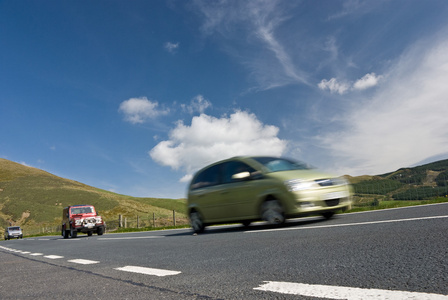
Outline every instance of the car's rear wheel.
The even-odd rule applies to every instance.
[[[88,236],[92,236],[93,232],[92,231],[88,231],[87,235],[88,233]]]
[[[278,200],[272,199],[273,200],[268,200],[263,203],[261,209],[261,215],[262,219],[270,224],[275,224],[273,225],[282,224],[285,222],[284,210]]]
[[[77,237],[77,233],[76,229],[73,229],[73,227],[70,227],[70,234],[71,238],[75,238]]]
[[[200,213],[194,210],[192,211],[191,211],[189,216],[190,218],[190,223],[192,228],[195,233],[201,233],[204,231],[205,227],[202,217]]]

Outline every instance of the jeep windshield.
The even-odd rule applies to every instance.
[[[75,208],[71,208],[71,214],[73,215],[82,214],[93,213],[92,207],[77,207]]]
[[[275,172],[295,170],[308,170],[313,168],[311,166],[301,162],[298,162],[286,159],[273,157],[253,157],[251,158],[260,163],[267,168],[271,172]]]

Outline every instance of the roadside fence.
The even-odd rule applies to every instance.
[[[153,228],[177,226],[185,225],[189,224],[188,218],[185,215],[177,213],[173,210],[171,216],[151,214],[149,215],[137,215],[133,217],[120,215],[113,217],[103,217],[106,224],[106,233],[115,231],[121,228]],[[62,231],[61,225],[56,225],[52,224],[46,225],[37,225],[31,226],[24,224],[26,225],[21,225],[24,235],[24,236],[35,235],[41,235],[59,233]]]

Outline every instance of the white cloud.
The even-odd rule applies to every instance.
[[[370,88],[376,86],[381,78],[383,77],[381,76],[376,76],[376,74],[374,73],[369,73],[371,74],[367,74],[363,77],[355,82],[353,86],[353,89],[358,90],[362,90]]]
[[[168,114],[169,110],[158,109],[158,102],[153,102],[149,100],[145,97],[139,98],[132,98],[122,102],[118,110],[125,114],[125,120],[133,124],[143,123],[150,119],[152,119],[158,116]]]
[[[179,47],[179,43],[175,43],[167,42],[164,46],[167,51],[171,53],[175,53],[176,51]]]
[[[399,59],[386,75],[388,81],[382,84],[371,99],[357,99],[353,101],[344,118],[342,131],[329,133],[320,137],[321,143],[336,155],[343,164],[349,167],[344,170],[354,175],[367,174],[376,174],[393,170],[414,164],[427,158],[448,152],[448,107],[447,103],[448,87],[448,41],[436,42],[429,41],[417,45]],[[362,86],[366,86],[370,79],[366,77]]]
[[[32,166],[23,161],[20,161],[19,163],[24,166],[28,167],[32,167]]]
[[[332,78],[329,80],[323,79],[318,85],[318,87],[322,90],[327,90],[327,89],[332,93],[344,94],[350,88],[349,84],[342,82],[338,82],[337,78]]]
[[[383,76],[378,76],[374,73],[370,73],[365,75],[354,83],[342,82],[335,78],[331,78],[330,80],[323,79],[317,86],[322,90],[328,90],[332,93],[337,93],[341,95],[346,93],[352,90],[364,90],[376,86]]]
[[[209,163],[234,156],[241,155],[273,155],[280,156],[285,150],[287,142],[278,138],[277,135],[279,130],[276,126],[262,124],[255,115],[242,111],[237,111],[228,117],[217,118],[204,114],[192,118],[191,126],[187,126],[182,122],[178,122],[176,127],[172,129],[169,135],[169,140],[163,141],[156,145],[149,153],[152,159],[161,165],[168,166],[175,170],[182,169],[186,174],[182,180],[188,180],[193,172]]]
[[[225,49],[240,59],[242,64],[250,69],[251,75],[257,82],[259,89],[269,89],[290,84],[307,83],[307,74],[296,67],[291,56],[285,47],[286,43],[282,43],[276,34],[277,29],[289,18],[289,8],[297,4],[293,2],[283,2],[274,0],[264,1],[204,1],[196,0],[195,3],[204,18],[202,29],[205,34],[210,35],[216,32],[222,37],[232,39],[233,44],[239,40],[245,41],[243,45],[234,51],[229,50],[229,43],[225,43]],[[254,56],[252,50],[245,52],[254,42],[258,54]]]
[[[212,104],[206,99],[201,95],[198,95],[192,99],[189,105],[181,104],[181,106],[183,110],[191,114],[192,114],[196,112],[202,113],[208,108],[212,106]]]

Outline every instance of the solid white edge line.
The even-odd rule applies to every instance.
[[[120,240],[137,239],[150,239],[159,238],[163,238],[166,236],[145,236],[143,237],[122,237],[104,238],[98,238],[98,240]]]
[[[403,300],[415,299],[424,300],[448,300],[448,295],[428,293],[414,292],[391,290],[372,289],[351,287],[321,285],[317,285],[298,283],[285,282],[265,281],[266,282],[253,290],[257,290],[304,296],[331,299],[338,299],[361,300],[367,299],[372,300],[382,300],[386,299]]]
[[[315,229],[322,228],[343,227],[348,226],[371,225],[376,224],[391,223],[400,222],[413,221],[424,220],[435,219],[448,218],[448,214],[443,216],[435,216],[427,217],[413,218],[405,219],[387,220],[379,221],[363,222],[353,223],[339,224],[325,225],[317,226],[299,227],[283,228],[265,229],[259,230],[245,231],[245,233],[254,233],[274,231],[298,230]]]
[[[172,271],[168,270],[151,268],[134,266],[124,266],[126,267],[116,268],[114,269],[116,270],[130,272],[148,275],[152,275],[161,277],[165,276],[176,275],[182,273],[179,271]]]

